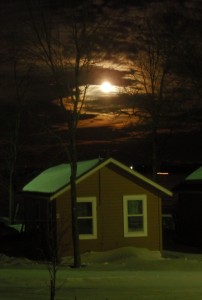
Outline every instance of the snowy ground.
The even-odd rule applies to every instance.
[[[175,300],[179,299],[188,300],[202,300],[202,254],[190,254],[174,252],[165,252],[163,259],[158,252],[152,252],[145,249],[129,248],[124,248],[116,250],[102,253],[89,253],[82,255],[82,261],[85,266],[78,270],[69,267],[70,258],[62,261],[57,273],[57,279],[56,300],[122,300],[136,299],[141,300],[151,299],[154,300]],[[49,292],[49,282],[50,276],[48,270],[47,264],[37,263],[24,258],[11,258],[4,255],[0,255],[0,300],[22,300],[26,299],[31,300],[42,300],[50,299]]]

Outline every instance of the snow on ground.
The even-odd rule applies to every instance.
[[[158,251],[151,251],[147,249],[143,248],[125,247],[126,248],[121,248],[109,251],[103,252],[88,252],[83,254],[81,258],[82,258],[82,262],[83,264],[88,266],[100,264],[99,265],[105,264],[103,265],[111,264],[109,265],[118,264],[126,265],[129,263],[130,265],[132,260],[133,261],[137,262],[137,260],[157,260],[162,258],[160,252]],[[61,260],[61,264],[71,264],[74,262],[73,261],[72,257],[68,257]]]
[[[24,257],[16,257],[8,256],[4,254],[0,254],[0,265],[1,267],[10,266],[18,266],[20,267],[26,265],[32,266],[30,265],[35,265],[38,263],[36,262],[35,262]]]
[[[165,252],[163,258],[159,252],[142,249],[128,247],[105,252],[92,252],[83,254],[82,259],[83,267],[80,269],[75,269],[68,266],[73,262],[71,257],[63,259],[58,267],[57,276],[57,287],[55,300],[113,300],[127,300],[132,299],[145,300],[149,299],[162,300],[177,300],[181,299],[186,300],[202,300],[202,254],[193,254],[173,252]],[[36,300],[50,299],[49,290],[50,274],[48,270],[48,264],[38,262],[34,262],[25,258],[10,258],[4,255],[0,255],[0,300],[22,299]]]

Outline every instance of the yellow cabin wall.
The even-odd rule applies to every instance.
[[[88,251],[104,251],[127,246],[142,247],[154,250],[162,251],[162,235],[161,212],[161,197],[148,190],[143,187],[143,186],[128,178],[121,171],[121,174],[109,166],[104,167],[85,179],[77,185],[77,197],[96,197],[97,201],[97,239],[89,240],[80,240],[80,249],[81,253]],[[137,194],[147,194],[147,216],[148,236],[144,237],[124,237],[123,214],[123,195],[134,195]],[[56,198],[56,209],[57,229],[59,256],[66,256],[72,253],[71,224],[71,208],[70,191],[68,191]]]

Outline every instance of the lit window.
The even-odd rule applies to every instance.
[[[124,218],[124,237],[126,237],[147,236],[147,202],[146,195],[127,195],[123,197]]]
[[[79,238],[82,239],[96,239],[97,237],[97,227],[96,208],[96,198],[94,197],[84,197],[80,198],[77,198],[77,208],[78,220]]]

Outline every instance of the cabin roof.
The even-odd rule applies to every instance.
[[[70,164],[63,164],[50,168],[44,171],[36,177],[23,187],[22,191],[25,192],[51,194],[50,198],[51,200],[58,197],[61,194],[70,188],[70,184],[71,168]],[[95,159],[91,160],[81,161],[77,163],[77,178],[76,182],[78,183],[98,170],[109,164],[113,164],[118,167],[152,187],[165,195],[172,196],[172,192],[148,178],[118,161],[112,158],[104,160],[105,159]]]
[[[202,180],[202,166],[200,167],[196,170],[190,174],[185,178],[186,181],[191,180]]]
[[[48,168],[37,176],[27,184],[23,187],[23,191],[26,192],[53,193],[54,193],[66,186],[70,184],[71,168],[70,164],[61,164],[56,166]],[[99,159],[93,159],[95,160],[90,160],[78,162],[77,165],[77,178],[84,174],[94,167],[99,164]]]
[[[194,171],[187,176],[184,180],[173,188],[173,192],[201,192],[202,190],[202,167],[200,167]]]

